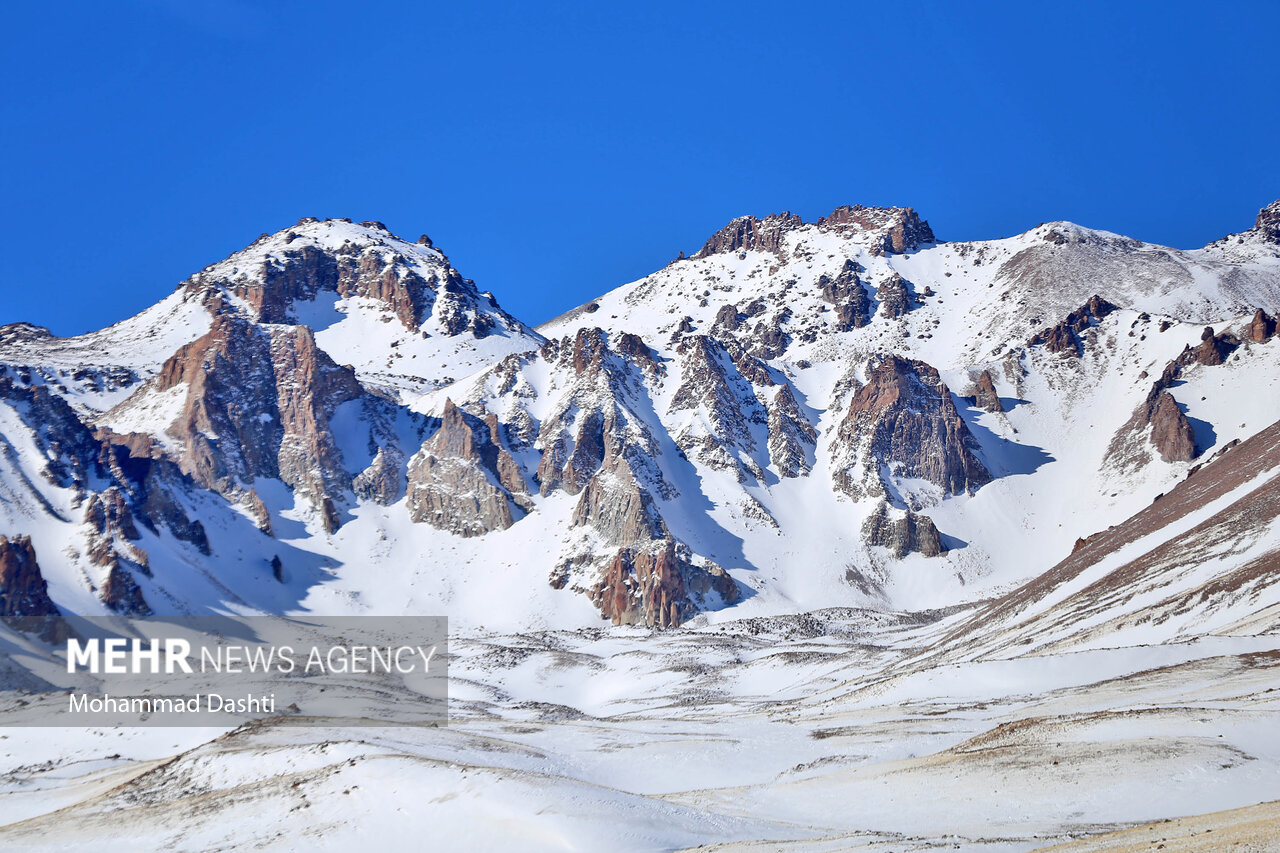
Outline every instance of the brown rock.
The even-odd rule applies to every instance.
[[[817,434],[813,426],[802,413],[789,385],[782,384],[768,407],[768,446],[771,462],[782,478],[789,478],[807,475],[811,469],[810,454],[816,444]]]
[[[649,548],[623,548],[616,555],[593,590],[592,597],[604,617],[616,625],[641,624],[655,628],[675,628],[698,610],[691,593],[691,586],[701,587],[703,596],[712,590],[719,595],[722,603],[731,604],[737,601],[739,593],[732,579],[719,566],[708,570],[692,566],[672,539],[667,538]]]
[[[710,430],[693,429],[681,430],[673,437],[681,450],[707,465],[720,470],[734,470],[741,482],[749,475],[759,478],[764,471],[752,462],[757,446],[752,425],[767,425],[769,414],[757,398],[751,385],[738,368],[723,342],[705,335],[687,335],[675,348],[681,367],[681,381],[672,398],[669,411],[705,411]]]
[[[269,536],[274,536],[270,512],[256,490],[251,488],[246,494],[244,503],[259,530]]]
[[[1280,243],[1280,199],[1259,210],[1254,229],[1264,239],[1274,243]]]
[[[762,219],[751,216],[737,217],[711,237],[694,258],[702,258],[718,253],[756,251],[779,252],[783,247],[784,238],[787,233],[803,225],[802,217],[787,212],[772,214]]]
[[[1194,432],[1187,418],[1168,391],[1161,391],[1156,399],[1150,420],[1152,430],[1151,440],[1164,462],[1183,462],[1192,460],[1196,455]]]
[[[820,218],[817,222],[819,228],[836,232],[856,230],[881,231],[885,234],[879,248],[884,252],[903,253],[917,248],[923,244],[935,242],[935,237],[927,221],[923,221],[912,208],[879,208],[855,205],[837,207],[829,216]]]
[[[740,328],[742,322],[745,318],[738,310],[737,306],[733,304],[728,304],[721,307],[717,313],[713,325],[713,329],[732,332]]]
[[[111,609],[123,615],[131,617],[144,617],[151,614],[152,610],[146,601],[136,581],[126,567],[118,560],[111,564],[105,581],[100,591],[100,596],[103,603]]]
[[[908,282],[895,272],[879,285],[876,296],[880,304],[878,313],[889,318],[900,318],[910,311],[914,304],[914,300],[911,294]]]
[[[1216,335],[1211,327],[1206,327],[1202,335],[1201,343],[1193,348],[1187,347],[1177,360],[1179,365],[1186,366],[1192,363],[1196,363],[1207,366],[1215,366],[1223,364],[1226,360],[1240,345],[1240,339],[1227,331]]]
[[[12,538],[0,535],[0,620],[15,630],[34,635],[47,642],[60,644],[70,632],[59,610],[48,595],[47,584],[41,572],[33,546],[28,536],[16,536]]]
[[[840,272],[834,278],[824,275],[820,276],[817,283],[823,299],[834,306],[836,315],[836,330],[841,332],[865,326],[870,320],[871,302],[866,291],[857,275],[857,268],[852,260],[846,260]]]
[[[983,410],[997,414],[1003,411],[1002,405],[989,370],[983,370],[976,381],[975,405]]]
[[[1044,345],[1049,351],[1062,355],[1078,357],[1083,354],[1084,345],[1080,334],[1118,308],[1095,294],[1080,308],[1068,315],[1061,323],[1037,333],[1028,342],[1028,346]]]
[[[1277,326],[1277,319],[1265,313],[1262,309],[1258,309],[1246,330],[1246,335],[1249,340],[1260,343],[1268,340],[1275,334]]]

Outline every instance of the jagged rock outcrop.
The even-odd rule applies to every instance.
[[[941,556],[947,550],[933,521],[927,516],[917,514],[910,510],[893,510],[885,501],[881,501],[875,510],[865,521],[862,530],[863,539],[866,545],[884,547],[894,557],[900,559],[912,552],[927,557]]]
[[[998,414],[1002,412],[1003,408],[991,374],[988,370],[983,370],[976,379],[974,402],[977,407],[986,411]]]
[[[604,618],[611,620],[614,625],[641,624],[654,628],[676,628],[698,610],[696,601],[715,591],[725,605],[737,602],[739,593],[733,580],[719,567],[704,568],[693,566],[688,560],[687,550],[680,547],[669,537],[647,548],[622,548],[615,556],[591,592],[592,598]]]
[[[841,233],[866,232],[877,235],[870,248],[873,254],[901,253],[913,250],[924,244],[934,242],[935,238],[927,222],[921,220],[912,208],[881,208],[853,205],[837,207],[830,215],[818,219],[813,226],[820,230]],[[785,235],[806,225],[801,217],[788,211],[760,219],[753,216],[737,217],[715,233],[693,257],[697,259],[724,252],[764,251],[778,253],[785,250]]]
[[[86,505],[85,520],[90,528],[88,540],[88,555],[93,565],[114,569],[124,560],[136,566],[145,574],[150,574],[150,563],[148,553],[132,543],[141,539],[124,493],[119,487],[113,486],[102,492],[90,496]]]
[[[405,492],[405,485],[402,473],[405,466],[402,454],[394,448],[380,447],[369,466],[352,480],[352,489],[359,498],[373,502],[383,506],[389,506],[399,500]]]
[[[1186,416],[1168,391],[1161,391],[1156,397],[1148,418],[1151,428],[1151,441],[1164,462],[1186,462],[1196,457],[1196,452],[1194,432]]]
[[[878,313],[888,318],[899,318],[905,316],[915,304],[908,282],[895,272],[879,284],[876,295],[879,305]]]
[[[822,274],[817,281],[823,300],[833,305],[836,316],[836,330],[841,332],[865,326],[869,323],[872,309],[871,301],[857,274],[857,265],[851,260],[846,260],[835,278]]]
[[[34,548],[29,537],[24,535],[11,537],[0,535],[0,620],[15,630],[34,635],[47,642],[60,643],[68,636],[69,630],[61,613],[48,594],[47,585],[39,566]]]
[[[479,293],[428,240],[412,246],[394,235],[380,222],[364,222],[356,229],[339,225],[347,220],[302,219],[295,227],[261,238],[250,247],[190,278],[185,288],[214,303],[227,293],[247,306],[255,322],[285,324],[297,323],[294,313],[296,304],[313,302],[326,293],[338,298],[360,298],[379,303],[408,330],[415,331],[434,318],[433,332],[453,337],[467,331],[482,339],[500,323],[514,329],[520,325],[497,306],[491,295]]]
[[[295,326],[288,331],[272,334],[272,354],[276,385],[276,400],[283,431],[277,457],[280,478],[296,492],[313,499],[338,498],[350,487],[350,475],[343,467],[343,461],[330,425],[330,420],[338,406],[362,398],[365,393],[351,369],[337,366],[329,356],[317,347],[313,333],[306,326]]]
[[[151,611],[133,574],[135,570],[147,576],[151,575],[150,558],[145,550],[132,543],[141,538],[133,522],[133,517],[124,492],[120,487],[114,486],[101,493],[91,495],[86,505],[85,520],[90,529],[87,541],[89,562],[105,572],[98,593],[104,604],[123,615],[134,617],[149,615]]]
[[[122,615],[134,618],[149,616],[152,611],[134,577],[125,565],[117,560],[108,566],[106,577],[99,591],[100,598],[106,606]]]
[[[779,387],[768,406],[768,447],[771,463],[781,477],[789,478],[807,475],[812,467],[812,454],[817,438],[817,431],[802,413],[789,385],[784,384]]]
[[[841,232],[855,230],[884,232],[881,240],[875,248],[881,253],[895,252],[901,253],[910,251],[935,241],[935,237],[927,221],[923,221],[912,208],[881,208],[854,205],[837,207],[829,216],[820,218],[816,224],[824,230]]]
[[[1275,334],[1277,327],[1277,319],[1269,315],[1259,308],[1246,329],[1246,336],[1249,340],[1259,343],[1266,342]]]
[[[67,402],[42,385],[24,386],[5,376],[0,376],[0,399],[16,404],[19,415],[31,431],[34,439],[42,454],[41,476],[50,484],[82,491],[89,487],[91,475],[97,472],[96,460],[100,444]]]
[[[274,536],[273,526],[269,510],[256,490],[251,488],[245,495],[244,506],[260,531],[269,536]]]
[[[99,434],[101,442],[95,461],[100,471],[111,479],[126,494],[135,519],[155,533],[162,524],[178,539],[191,544],[203,555],[211,554],[210,544],[202,521],[191,518],[174,494],[190,494],[197,485],[193,479],[180,471],[176,463],[164,458],[134,455],[130,449],[134,442],[103,429]],[[124,439],[118,444],[116,438]]]
[[[1195,445],[1194,432],[1186,416],[1168,390],[1180,377],[1185,367],[1198,363],[1197,351],[1188,347],[1178,358],[1168,363],[1161,375],[1153,384],[1145,399],[1111,440],[1106,455],[1107,462],[1122,471],[1133,471],[1140,467],[1149,456],[1142,448],[1140,437],[1147,434],[1151,445],[1165,462],[1180,462],[1193,460],[1199,452]],[[1206,336],[1204,343],[1212,343],[1211,336]]]
[[[351,484],[329,422],[340,405],[366,397],[352,370],[337,365],[316,344],[313,333],[306,326],[262,327],[236,315],[217,316],[209,333],[181,348],[165,363],[154,383],[154,391],[161,394],[185,385],[185,406],[168,432],[179,444],[178,460],[183,470],[204,486],[230,496],[238,495],[258,477],[279,478],[318,508],[340,499]]]
[[[1206,327],[1202,333],[1200,344],[1193,348],[1189,346],[1178,356],[1177,363],[1181,366],[1187,366],[1193,363],[1209,366],[1221,365],[1240,345],[1240,338],[1229,332],[1216,334],[1211,327]]]
[[[976,456],[977,443],[953,403],[950,392],[935,369],[926,363],[897,356],[887,356],[870,367],[866,383],[855,392],[833,443],[833,478],[837,488],[857,499],[865,494],[882,495],[886,489],[900,491],[898,480],[905,478],[921,479],[936,486],[941,496],[971,493],[992,479],[990,474]],[[905,499],[925,500],[921,495],[901,496]]]
[[[1260,210],[1255,223],[1254,231],[1264,239],[1270,242],[1280,244],[1280,199],[1268,205]]]
[[[1109,302],[1095,293],[1085,304],[1068,314],[1064,320],[1056,325],[1033,334],[1026,345],[1033,347],[1043,344],[1045,349],[1058,354],[1078,357],[1084,354],[1084,341],[1081,337],[1085,330],[1098,324],[1105,316],[1118,309]]]
[[[734,471],[741,482],[749,475],[761,479],[764,470],[754,457],[758,447],[754,428],[768,426],[768,413],[756,396],[751,384],[742,374],[723,343],[706,335],[688,335],[675,348],[681,369],[681,379],[670,404],[670,412],[705,412],[705,418],[694,418],[673,437],[683,451],[713,468]]]
[[[650,375],[660,375],[665,371],[652,350],[639,335],[624,332],[618,335],[616,346],[618,354],[638,365]]]
[[[276,477],[279,473],[277,454],[283,439],[283,429],[274,392],[275,387],[270,338],[265,332],[244,319],[232,316],[219,316],[207,334],[180,349],[166,361],[154,383],[156,392],[165,393],[180,385],[187,385],[185,409],[169,431],[182,445],[178,461],[183,470],[204,486],[220,491],[231,491],[237,482],[251,482],[256,477]]]
[[[613,456],[603,468],[593,476],[582,491],[573,511],[570,523],[573,527],[588,526],[595,530],[605,542],[614,545],[628,545],[641,544],[668,537],[668,530],[651,495],[639,481],[625,457]]]
[[[719,309],[713,323],[713,330],[725,332],[732,332],[738,330],[742,325],[746,315],[740,313],[736,304],[726,304]]]
[[[772,214],[762,219],[751,216],[743,216],[734,219],[713,235],[693,257],[697,259],[724,252],[768,251],[777,253],[782,249],[785,234],[804,225],[802,218],[787,211],[780,214]]]
[[[501,485],[495,462],[501,448],[493,448],[488,429],[482,422],[473,422],[451,400],[447,400],[439,428],[410,461],[408,471],[407,504],[411,520],[467,537],[477,536],[510,527],[515,521],[510,493]]]
[[[644,458],[658,453],[658,447],[646,427],[628,412],[629,402],[642,386],[643,376],[659,376],[664,370],[651,351],[636,335],[618,335],[618,350],[610,349],[608,335],[597,327],[579,330],[574,337],[548,341],[539,354],[555,369],[570,372],[554,408],[543,419],[535,442],[543,451],[534,477],[543,496],[557,489],[578,495],[608,456],[625,455],[634,463],[641,464]]]

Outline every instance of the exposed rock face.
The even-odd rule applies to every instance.
[[[1280,244],[1280,199],[1261,209],[1257,217],[1254,230],[1267,240],[1271,242]]]
[[[86,506],[85,519],[91,530],[88,540],[90,561],[95,565],[113,570],[121,565],[122,560],[132,564],[146,574],[150,574],[149,558],[146,551],[131,543],[140,539],[124,494],[119,487],[113,486],[101,493],[91,495]]]
[[[777,253],[782,249],[784,234],[804,225],[801,217],[787,212],[772,214],[761,220],[751,215],[735,218],[713,235],[693,257],[700,258],[723,252],[765,251]]]
[[[719,566],[703,569],[690,564],[685,553],[668,537],[650,548],[640,549],[624,548],[619,551],[592,592],[592,598],[604,617],[616,625],[639,624],[657,628],[675,628],[697,611],[696,601],[714,590],[725,604],[735,603],[739,596],[736,584]]]
[[[632,545],[669,537],[667,528],[650,494],[640,483],[624,456],[613,456],[607,466],[592,477],[582,492],[574,509],[571,521],[572,526],[590,526],[608,543],[615,545]]]
[[[846,260],[839,274],[832,278],[824,274],[817,280],[823,299],[834,306],[836,317],[836,329],[841,332],[865,326],[870,321],[871,311],[871,302],[866,291],[858,277],[856,266],[852,260]]]
[[[133,576],[121,562],[117,561],[109,566],[107,576],[99,592],[100,598],[107,607],[123,615],[135,618],[149,616],[152,612]]]
[[[26,536],[7,537],[0,535],[0,620],[13,629],[34,635],[47,642],[58,643],[64,641],[69,632],[61,613],[48,595],[47,584],[41,572],[30,538]]]
[[[635,335],[618,336],[619,351],[611,350],[604,331],[594,328],[580,330],[575,337],[547,342],[540,355],[557,368],[572,370],[563,395],[539,427],[537,441],[544,451],[535,476],[543,496],[559,488],[571,494],[579,494],[608,456],[625,455],[635,463],[659,451],[647,429],[627,412],[627,402],[641,385],[642,375],[658,376],[663,370],[647,346]]]
[[[1117,310],[1115,306],[1095,294],[1085,305],[1070,314],[1060,323],[1036,334],[1028,342],[1028,346],[1044,345],[1049,351],[1062,355],[1079,357],[1083,354],[1084,344],[1081,335],[1085,330],[1096,324],[1109,314]]]
[[[983,410],[997,414],[1003,411],[1002,404],[996,390],[992,376],[988,370],[983,370],[976,381],[975,405]]]
[[[362,398],[365,393],[350,368],[339,367],[316,345],[313,333],[305,326],[296,326],[285,332],[273,334],[272,347],[276,397],[283,433],[277,456],[280,478],[297,492],[313,499],[325,497],[335,498],[350,488],[350,476],[343,467],[341,455],[330,427],[330,419],[339,405]]]
[[[292,229],[270,236],[188,281],[187,288],[215,301],[224,292],[246,302],[255,321],[276,324],[294,324],[293,304],[310,302],[327,293],[339,298],[359,297],[382,303],[406,329],[418,330],[430,316],[438,320],[438,332],[450,336],[468,332],[482,338],[500,322],[518,326],[487,294],[481,294],[449,264],[446,257],[421,238],[414,248],[402,243],[378,222],[360,223],[369,232],[355,233],[339,245],[326,224],[316,219],[305,219]]]
[[[412,520],[466,537],[479,536],[492,531],[509,528],[514,521],[511,496],[501,483],[495,462],[500,449],[491,445],[488,428],[482,423],[473,423],[452,401],[447,400],[440,427],[408,464],[408,511]]]
[[[1161,375],[1153,384],[1144,401],[1136,409],[1128,421],[1119,429],[1109,445],[1106,459],[1124,471],[1135,470],[1143,464],[1146,454],[1140,449],[1139,438],[1150,426],[1149,441],[1165,462],[1189,461],[1198,455],[1192,427],[1168,389],[1176,383],[1187,366],[1202,363],[1201,354],[1217,352],[1212,330],[1207,330],[1200,346],[1194,349],[1188,347],[1175,359],[1167,364]]]
[[[746,318],[739,311],[736,304],[728,304],[721,307],[718,311],[713,324],[713,329],[721,331],[732,332],[738,330]]]
[[[1180,366],[1186,366],[1192,363],[1196,363],[1207,366],[1215,366],[1223,364],[1226,360],[1240,345],[1240,339],[1227,331],[1216,335],[1211,327],[1206,327],[1202,335],[1201,344],[1194,348],[1188,347],[1179,357],[1177,361]]]
[[[256,490],[251,488],[246,494],[244,504],[259,530],[270,536],[274,535],[270,512]]]
[[[837,207],[830,216],[819,219],[817,225],[825,230],[838,231],[860,230],[885,232],[879,247],[881,251],[901,253],[913,250],[923,244],[935,242],[935,237],[927,222],[921,220],[912,208],[879,208],[854,205]]]
[[[404,479],[402,473],[405,463],[402,455],[396,449],[383,447],[378,450],[369,467],[355,477],[352,484],[353,490],[358,497],[384,506],[388,506],[398,501],[405,491]]]
[[[662,374],[663,370],[652,349],[637,335],[624,332],[618,336],[617,345],[617,352],[625,358],[641,366],[644,370],[652,375]]]
[[[1155,399],[1149,419],[1152,430],[1151,437],[1152,443],[1165,462],[1183,462],[1192,460],[1196,455],[1194,432],[1186,416],[1168,391],[1161,391]]]
[[[186,384],[185,410],[169,431],[183,446],[178,460],[183,470],[204,486],[228,495],[238,494],[257,477],[279,478],[318,507],[342,495],[351,485],[329,423],[338,406],[365,396],[351,369],[337,366],[316,344],[312,332],[303,326],[263,328],[237,316],[217,316],[209,333],[182,348],[166,362],[154,384],[160,394]]]
[[[768,446],[771,462],[781,477],[788,478],[807,475],[811,469],[812,452],[817,440],[817,432],[801,411],[789,385],[783,384],[779,389],[768,407]]]
[[[91,474],[97,471],[95,461],[99,447],[96,439],[67,402],[41,385],[26,387],[15,383],[8,376],[0,376],[0,398],[18,404],[18,412],[32,433],[35,441],[42,453],[44,464],[41,474],[45,480],[52,484],[81,491],[88,487]]]
[[[821,230],[841,233],[860,232],[877,233],[877,238],[871,247],[874,254],[910,251],[935,239],[927,222],[921,220],[912,208],[879,208],[854,205],[837,207],[829,216],[819,218],[814,225]],[[711,237],[694,258],[701,258],[724,252],[766,251],[780,254],[784,249],[785,235],[806,225],[800,217],[787,211],[760,219],[753,216],[737,217]]]
[[[1246,330],[1246,335],[1249,340],[1260,343],[1268,340],[1275,334],[1277,326],[1277,319],[1267,314],[1262,309],[1258,309]],[[1276,226],[1280,230],[1280,223]]]
[[[676,443],[682,450],[713,468],[735,471],[740,481],[745,481],[748,475],[760,478],[764,472],[753,456],[758,448],[753,428],[768,425],[768,413],[722,343],[706,335],[689,335],[682,339],[676,350],[681,367],[681,381],[670,403],[670,411],[705,411],[709,430],[703,428],[703,419],[696,419],[675,435]]]
[[[838,428],[833,450],[833,477],[836,487],[856,498],[864,494],[883,495],[886,488],[895,489],[897,478],[920,478],[937,486],[943,495],[971,493],[992,478],[975,454],[977,445],[935,369],[925,363],[890,355],[871,367],[867,383],[854,394],[847,413]]]
[[[15,343],[23,343],[52,338],[52,333],[48,328],[25,322],[17,322],[0,326],[0,347]]]
[[[880,284],[877,290],[877,298],[880,303],[879,312],[884,316],[890,318],[901,318],[913,307],[914,303],[908,283],[899,275],[895,273]]]
[[[864,523],[862,530],[864,540],[868,545],[884,547],[896,558],[900,559],[911,553],[918,553],[926,557],[935,557],[947,552],[939,533],[933,521],[927,516],[916,514],[910,510],[900,511],[893,510],[882,500],[876,510]]]
[[[177,538],[191,544],[203,555],[211,554],[209,541],[202,523],[189,517],[179,501],[171,493],[189,493],[196,485],[192,478],[182,473],[176,464],[166,459],[131,455],[127,437],[120,437],[108,431],[100,431],[102,442],[95,461],[101,471],[124,491],[135,519],[154,532],[162,523]],[[125,443],[116,443],[117,438],[124,438]]]

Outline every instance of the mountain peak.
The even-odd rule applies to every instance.
[[[1271,242],[1280,243],[1280,199],[1271,203],[1260,210],[1255,223],[1255,231],[1259,232],[1265,239]]]

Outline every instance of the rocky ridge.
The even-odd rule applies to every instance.
[[[1068,533],[1037,528],[1034,489],[1060,490],[1054,470],[1083,471],[1063,499],[1083,512],[1123,501],[1081,453],[1096,453],[1136,496],[1155,494],[1208,452],[1247,436],[1267,412],[1261,402],[1239,417],[1217,415],[1196,400],[1227,399],[1212,376],[1266,376],[1273,370],[1276,305],[1265,214],[1245,240],[1186,254],[1058,222],[1003,241],[942,244],[910,208],[844,207],[810,224],[791,214],[733,220],[695,254],[533,331],[502,311],[425,238],[410,245],[379,224],[305,219],[196,274],[151,312],[82,339],[58,339],[28,324],[0,328],[0,431],[9,506],[30,506],[30,514],[0,510],[0,532],[33,534],[61,589],[87,584],[107,610],[136,617],[190,598],[177,579],[195,572],[209,599],[293,605],[289,597],[326,594],[314,579],[335,571],[337,586],[354,581],[345,566],[411,542],[410,577],[458,548],[486,566],[519,557],[520,582],[583,597],[606,621],[670,628],[741,601],[777,607],[770,587],[798,571],[839,601],[892,601],[906,571],[924,572],[940,590],[980,580],[984,571],[1027,571],[1001,562],[1017,537],[1044,536],[1069,551]],[[1134,413],[1127,424],[1088,414],[1104,391]],[[971,505],[1025,522],[995,533]],[[66,530],[66,552],[45,546]],[[1107,454],[1093,436],[1115,435]],[[475,585],[499,584],[480,570]]]

